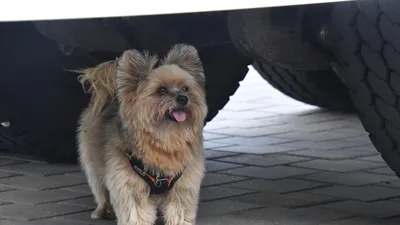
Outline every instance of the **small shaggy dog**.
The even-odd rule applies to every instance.
[[[205,83],[203,68],[196,49],[189,45],[179,44],[174,46],[162,60],[147,53],[141,53],[135,50],[125,51],[119,59],[103,63],[94,68],[87,69],[81,77],[81,83],[89,82],[92,98],[87,109],[82,114],[79,123],[78,134],[80,162],[85,172],[98,207],[92,212],[92,218],[116,218],[119,225],[153,225],[157,218],[157,209],[162,213],[166,225],[195,225],[201,183],[204,175],[204,163],[202,133],[207,110],[204,87]]]

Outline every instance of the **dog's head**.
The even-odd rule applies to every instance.
[[[203,69],[197,50],[191,46],[183,44],[179,44],[174,46],[160,63],[156,66],[159,62],[158,58],[147,53],[141,53],[135,50],[129,50],[123,53],[118,63],[117,74],[117,89],[118,99],[120,103],[120,113],[123,119],[137,128],[146,130],[146,131],[166,128],[169,129],[185,129],[202,126],[207,113],[207,109],[204,90],[205,80]]]

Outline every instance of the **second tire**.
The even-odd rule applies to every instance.
[[[304,103],[332,110],[350,112],[348,111],[353,111],[353,104],[346,87],[332,70],[320,71],[301,71],[289,69],[285,69],[268,63],[255,62],[253,65],[259,74],[270,84],[275,88],[284,94],[292,98]]]

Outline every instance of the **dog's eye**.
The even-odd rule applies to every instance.
[[[181,90],[186,92],[190,89],[186,86],[182,88],[183,89]]]
[[[159,87],[158,89],[158,93],[161,95],[165,95],[167,92],[167,88],[163,87]]]

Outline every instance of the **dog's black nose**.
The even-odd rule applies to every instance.
[[[179,95],[176,100],[177,100],[178,104],[183,105],[181,106],[185,106],[188,102],[188,97],[183,95]]]

